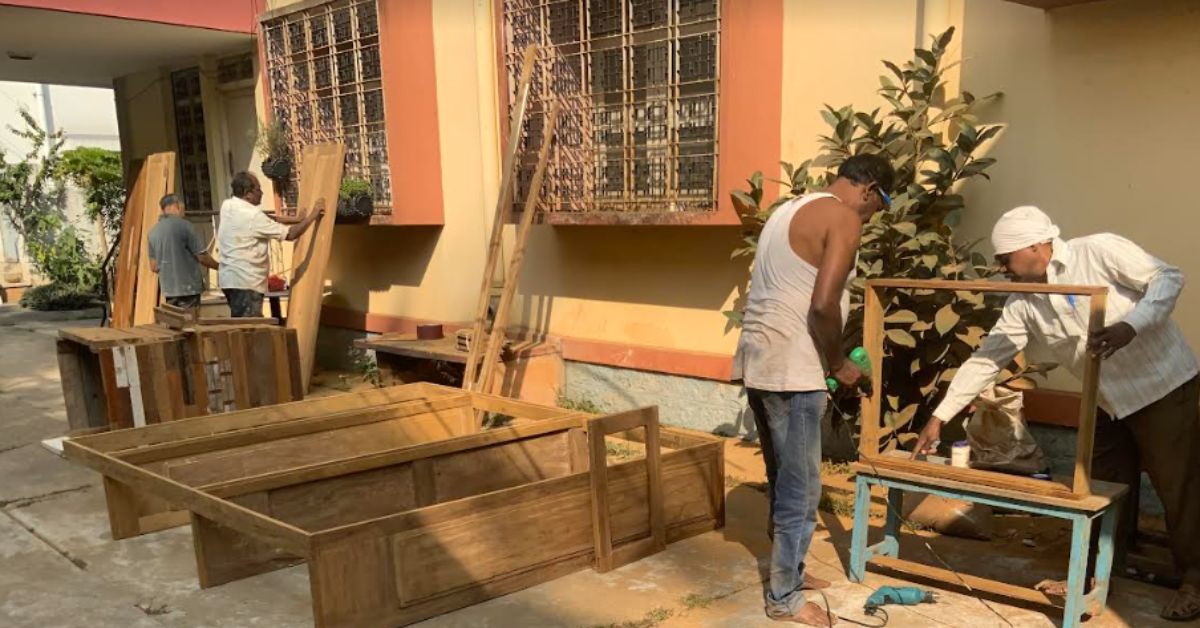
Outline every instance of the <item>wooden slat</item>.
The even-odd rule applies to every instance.
[[[57,343],[57,357],[69,429],[84,429],[92,427],[89,416],[88,401],[85,396],[85,389],[82,362],[83,358],[77,350],[78,345],[59,339]]]
[[[429,413],[464,406],[468,401],[464,398],[445,398],[441,399],[409,401],[391,405],[361,409],[308,418],[300,418],[244,430],[239,430],[143,447],[113,455],[133,464],[138,464],[192,455],[329,430],[339,429],[424,413]]]
[[[879,453],[879,433],[882,416],[882,401],[884,393],[883,370],[882,365],[884,328],[882,303],[878,291],[873,282],[868,282],[864,295],[863,346],[869,356],[871,367],[871,395],[864,399],[861,405],[861,432],[859,444],[859,453],[864,456],[873,456]]]
[[[384,404],[393,404],[425,398],[441,399],[449,397],[470,399],[458,389],[449,389],[452,393],[411,385],[404,385],[294,402],[261,409],[253,409],[186,420],[134,430],[124,430],[82,437],[78,440],[87,447],[104,452],[112,452],[269,425],[296,419],[316,417]]]
[[[1073,483],[1073,491],[1078,494],[1086,495],[1091,493],[1091,478],[1092,458],[1098,399],[1101,359],[1089,352],[1085,359],[1082,383],[1080,409]],[[1107,292],[1090,297],[1088,337],[1104,328],[1107,297]]]
[[[510,120],[508,141],[502,162],[502,179],[494,213],[476,313],[472,328],[472,338],[482,339],[486,330],[487,316],[495,272],[501,253],[503,227],[509,217],[512,201],[513,181],[515,177],[515,164],[529,99],[532,74],[538,50],[538,45],[531,45],[525,50],[517,91],[517,97]],[[464,367],[463,388],[469,390],[473,388],[478,376],[479,360],[481,356],[481,342],[472,342]]]
[[[588,421],[589,470],[591,491],[593,533],[596,571],[605,572],[665,548],[666,535],[663,505],[662,480],[657,428],[658,422],[657,408],[651,407],[592,419]],[[610,509],[610,491],[607,458],[606,436],[611,432],[629,430],[637,425],[646,429],[646,456],[645,463],[649,536],[644,543],[639,539],[619,544],[627,546],[623,550],[614,542],[613,515]]]
[[[199,515],[191,513],[192,538],[196,557],[198,578],[201,588],[208,588],[303,562],[303,558],[284,551]]]
[[[238,329],[222,335],[228,343],[229,349],[230,367],[234,384],[234,390],[237,409],[243,409],[252,408],[258,406],[253,402],[250,381],[250,370],[249,349],[247,345],[248,333]]]
[[[964,581],[972,589],[1041,605],[1061,607],[1061,603],[1056,602],[1041,592],[1031,588],[1022,587],[962,573],[956,574],[951,571],[910,561],[882,556],[872,558],[869,563],[897,573],[945,584],[965,590]]]
[[[154,309],[159,303],[158,275],[153,271],[149,262],[149,234],[161,215],[159,201],[166,194],[173,193],[175,189],[175,152],[155,153],[148,157],[142,170],[142,175],[146,177],[140,217],[142,222],[141,230],[138,235],[137,254],[139,258],[136,269],[136,288],[133,296],[132,325],[138,325],[154,323]]]
[[[881,288],[920,289],[1008,293],[1057,294],[1087,296],[1105,294],[1108,288],[1097,286],[1033,283],[976,281],[932,280],[896,279],[869,279],[866,285]]]
[[[477,409],[511,416],[515,418],[540,420],[557,418],[578,413],[569,410],[530,403],[495,395],[471,392],[472,406]]]
[[[86,465],[108,477],[126,485],[135,491],[144,491],[161,497],[172,503],[247,534],[271,541],[286,551],[307,556],[309,545],[309,535],[297,528],[274,520],[241,506],[211,496],[128,463],[100,453],[81,445],[75,440],[65,440],[64,450],[68,458]]]
[[[307,392],[313,369],[320,312],[324,289],[325,273],[331,247],[336,209],[344,162],[345,148],[342,143],[332,142],[305,146],[300,163],[298,207],[310,212],[319,199],[324,201],[326,216],[315,223],[294,243],[292,266],[293,271],[288,305],[287,328],[296,330],[300,355],[302,389]]]
[[[137,269],[140,258],[140,248],[142,225],[142,214],[144,210],[148,172],[143,161],[137,172],[132,188],[128,191],[120,229],[112,300],[111,325],[120,328],[131,327],[133,323],[134,297],[137,281]]]
[[[294,368],[298,369],[299,365],[289,361],[288,350],[288,337],[286,330],[280,329],[269,334],[272,367],[276,399],[275,403],[283,403],[294,400],[291,377],[291,372]]]

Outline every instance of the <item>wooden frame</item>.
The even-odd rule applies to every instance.
[[[879,439],[887,434],[881,424],[884,387],[882,364],[884,344],[884,290],[907,289],[1086,296],[1090,302],[1088,334],[1103,328],[1107,296],[1107,287],[1028,283],[1011,283],[972,281],[879,279],[866,281],[864,301],[863,345],[870,357],[872,393],[863,403],[859,452],[861,457],[877,468],[907,472],[1041,495],[1080,498],[1091,494],[1091,464],[1098,393],[1100,359],[1089,355],[1085,364],[1074,475],[1071,488],[1060,484],[989,471],[941,466],[919,461],[904,460],[880,455]]]
[[[308,562],[316,626],[404,625],[543,582],[594,564],[601,570],[595,530],[597,489],[603,490],[608,537],[616,542],[613,565],[660,549],[664,544],[720,527],[724,524],[723,442],[710,435],[658,426],[654,408],[603,418],[428,384],[408,385],[66,440],[66,455],[105,474],[106,494],[122,499],[140,493],[189,510],[201,586],[208,587],[301,561]],[[604,439],[618,439],[649,454],[608,465]],[[478,433],[473,417],[478,410],[513,416],[511,425]]]

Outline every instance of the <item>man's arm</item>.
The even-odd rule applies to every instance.
[[[159,267],[157,262],[154,258],[150,258],[150,265],[152,272],[157,273],[159,272]]]
[[[197,261],[204,267],[214,270],[219,270],[219,263],[207,252],[202,252],[196,255]]]
[[[961,365],[953,377],[945,396],[920,434],[913,455],[932,453],[940,436],[941,426],[956,416],[974,400],[995,378],[1002,368],[1009,364],[1028,343],[1028,332],[1020,310],[1026,305],[1014,295],[1006,302],[1000,318],[971,357]]]
[[[841,302],[847,278],[855,261],[855,254],[861,238],[861,223],[850,211],[838,212],[826,235],[824,251],[820,262],[813,292],[809,317],[809,332],[828,369],[841,384],[848,386],[856,385],[862,377],[862,373],[853,363],[846,360],[842,352],[843,319],[841,309]]]
[[[1101,246],[1089,247],[1089,253],[1096,258],[1094,262],[1104,265],[1115,282],[1143,294],[1131,312],[1121,321],[1106,327],[1093,335],[1089,340],[1089,349],[1104,359],[1125,346],[1146,329],[1166,322],[1173,311],[1184,284],[1183,274],[1179,269],[1156,258],[1129,240],[1115,235],[1105,235]]]
[[[324,215],[324,208],[325,204],[323,198],[319,198],[311,210],[307,212],[299,223],[292,225],[289,229],[285,239],[289,241],[293,241],[297,239],[319,218]]]

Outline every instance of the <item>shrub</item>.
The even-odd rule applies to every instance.
[[[31,288],[25,291],[20,300],[22,306],[30,309],[44,311],[59,311],[85,309],[96,305],[98,297],[93,290],[89,290],[79,286],[56,283],[50,283]]]

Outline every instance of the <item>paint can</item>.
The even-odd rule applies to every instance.
[[[962,468],[969,468],[970,452],[970,446],[968,441],[963,440],[954,443],[951,450],[951,462],[952,466]]]

